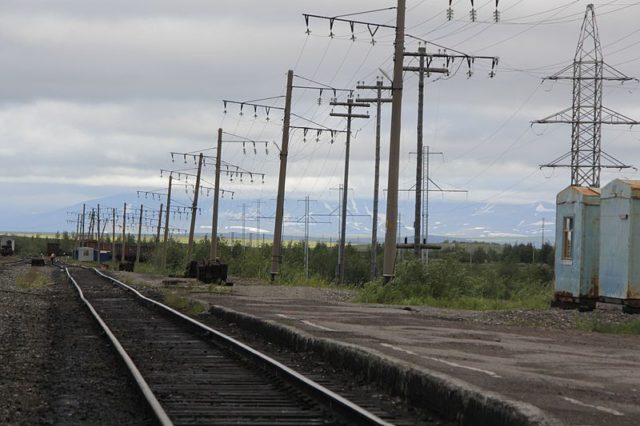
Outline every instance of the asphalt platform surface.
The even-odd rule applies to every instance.
[[[532,326],[515,326],[477,321],[477,315],[469,312],[422,307],[367,305],[340,301],[341,297],[327,294],[321,289],[308,289],[266,286],[248,286],[236,285],[229,294],[192,294],[194,298],[207,304],[237,311],[314,336],[346,343],[461,380],[478,388],[534,405],[564,423],[571,425],[627,425],[640,424],[640,338],[636,337],[543,328]]]

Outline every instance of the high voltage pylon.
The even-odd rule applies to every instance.
[[[422,154],[420,157],[421,179],[421,184],[408,189],[401,189],[398,191],[415,192],[420,191],[422,204],[415,214],[422,218],[421,225],[414,220],[414,243],[410,244],[400,244],[401,248],[413,249],[415,257],[421,259],[424,264],[428,263],[428,248],[438,248],[428,243],[429,225],[429,192],[452,193],[468,193],[468,191],[463,189],[444,189],[435,181],[431,177],[430,160],[431,156],[438,155],[444,155],[443,152],[435,151],[431,151],[429,145],[422,147]],[[409,154],[418,154],[413,152]],[[430,188],[432,184],[434,188]]]
[[[640,123],[602,105],[603,81],[628,81],[632,79],[604,62],[595,16],[593,3],[587,6],[573,63],[546,79],[551,80],[573,80],[573,99],[572,106],[545,118],[532,122],[541,124],[554,123],[572,124],[572,136],[571,151],[542,167],[564,167],[571,168],[571,186],[600,187],[601,168],[625,169],[630,167],[603,151],[601,147],[601,124],[624,124],[632,126]],[[572,69],[572,74],[567,76],[562,74]],[[571,160],[570,164],[563,163],[569,156]],[[603,159],[609,164],[602,164]]]

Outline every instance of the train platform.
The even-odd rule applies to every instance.
[[[571,425],[627,425],[640,423],[640,337],[509,325],[486,321],[476,312],[419,307],[368,305],[344,301],[349,295],[336,295],[334,290],[294,287],[237,285],[227,294],[193,294],[196,299],[213,307],[212,311],[237,313],[279,327],[284,327],[301,335],[336,342],[381,356],[386,359],[410,365],[461,386],[469,385],[472,389],[512,401],[533,405],[554,420]]]

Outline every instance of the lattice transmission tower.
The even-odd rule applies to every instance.
[[[603,58],[593,3],[587,6],[573,63],[546,79],[551,80],[573,80],[573,106],[533,123],[552,123],[572,124],[572,138],[571,151],[542,167],[571,167],[571,185],[576,186],[600,187],[600,173],[602,168],[626,169],[631,167],[601,150],[601,124],[621,124],[633,126],[640,123],[602,105],[603,81],[625,81],[634,80],[605,63]],[[565,163],[566,158],[570,158],[570,164]],[[567,75],[567,71],[572,71],[572,75]]]

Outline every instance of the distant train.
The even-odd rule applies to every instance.
[[[3,256],[11,256],[14,254],[15,250],[15,240],[12,238],[3,237],[1,238],[0,239],[0,255]]]

